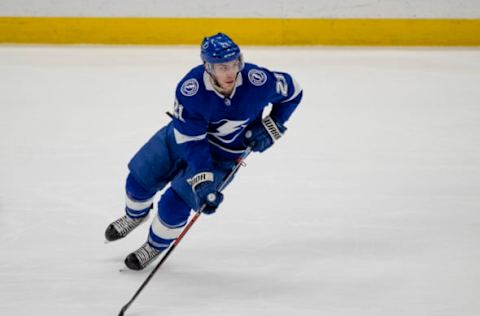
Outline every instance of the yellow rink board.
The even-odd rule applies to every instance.
[[[255,45],[380,45],[411,46],[480,46],[480,19],[291,19],[269,18],[135,18],[53,17],[0,17],[0,43],[101,44],[140,44],[144,45],[181,44],[199,44],[203,37],[221,31],[227,33],[240,44]]]

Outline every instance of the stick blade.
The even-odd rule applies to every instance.
[[[123,306],[119,314],[119,316],[124,316],[124,314],[127,308],[125,307],[127,306]]]

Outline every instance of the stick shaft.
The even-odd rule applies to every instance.
[[[194,215],[184,228],[181,233],[167,250],[167,251],[159,262],[150,273],[145,280],[138,289],[133,296],[122,308],[118,316],[123,316],[126,311],[129,307],[135,300],[141,292],[146,286],[157,271],[167,259],[200,216],[202,212],[206,205],[202,205],[202,206]],[[241,166],[243,165],[246,158],[251,152],[251,148],[249,146],[242,156],[238,160],[236,164],[221,183],[218,189],[219,192],[223,191],[223,190],[236,173]]]

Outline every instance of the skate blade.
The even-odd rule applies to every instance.
[[[134,270],[130,269],[127,267],[122,267],[124,268],[119,268],[118,271],[119,272],[123,274],[136,274],[140,273],[145,272],[146,269],[140,270]]]
[[[130,269],[127,267],[123,267],[118,269],[118,272],[124,274],[141,274],[150,273],[153,269],[155,267],[149,266],[148,266],[141,270],[136,270]]]

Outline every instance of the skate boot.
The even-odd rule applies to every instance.
[[[125,263],[128,268],[132,270],[143,270],[147,265],[153,261],[159,256],[162,251],[155,248],[151,247],[149,243],[145,242],[139,249],[129,254],[125,259]]]
[[[107,228],[105,232],[105,238],[109,241],[114,241],[123,238],[127,235],[134,229],[137,227],[149,217],[147,216],[141,218],[133,219],[125,215],[110,224]]]

